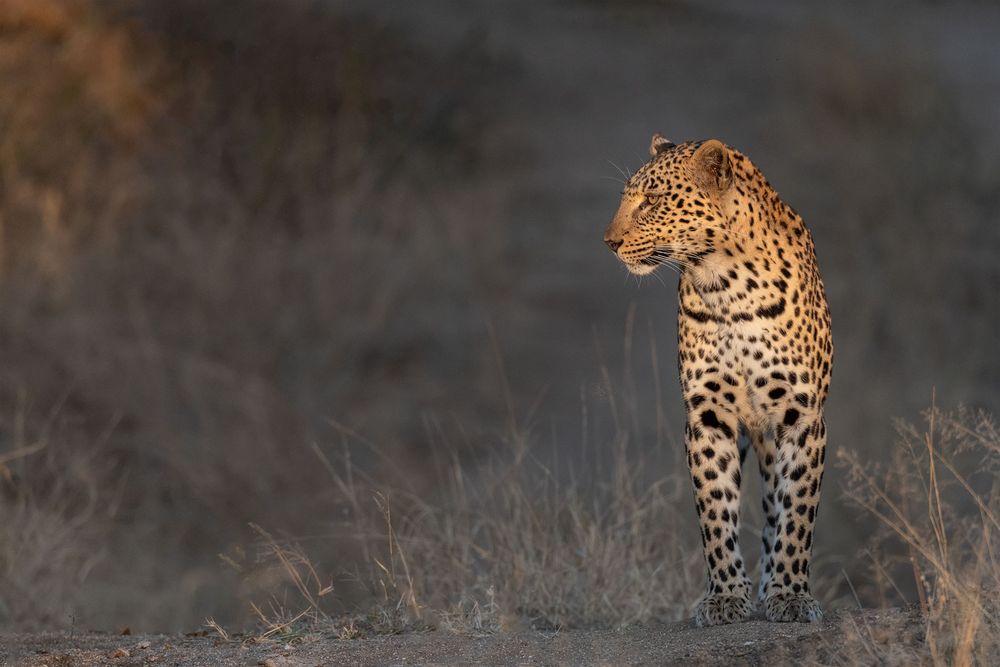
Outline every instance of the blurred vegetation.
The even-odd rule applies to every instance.
[[[454,342],[436,324],[442,313],[463,332],[456,304],[492,289],[491,255],[503,249],[503,229],[484,216],[474,227],[441,210],[443,198],[482,197],[477,182],[484,131],[509,72],[472,42],[437,54],[417,47],[398,29],[324,9],[320,3],[130,2],[19,0],[0,4],[0,362],[0,433],[17,457],[4,462],[19,522],[4,522],[5,540],[16,540],[27,522],[46,544],[7,555],[0,585],[0,614],[4,621],[30,625],[68,624],[75,608],[97,619],[132,615],[132,623],[170,626],[190,620],[192,602],[226,606],[215,554],[248,537],[250,519],[299,531],[315,519],[307,510],[325,484],[306,445],[330,414],[351,414],[358,424],[377,417],[373,432],[394,435],[417,419],[418,412],[385,411],[371,399],[382,392],[432,398],[443,377],[468,369],[476,360],[450,354],[450,366],[438,366],[439,348]],[[63,580],[52,594],[23,595],[54,578]],[[75,468],[86,469],[87,480],[71,480]],[[64,523],[47,537],[45,521]]]

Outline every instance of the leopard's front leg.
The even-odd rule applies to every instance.
[[[753,610],[751,599],[751,584],[747,576],[739,545],[740,456],[737,444],[738,421],[735,415],[714,401],[704,405],[695,395],[688,400],[689,412],[685,432],[688,463],[694,488],[705,558],[708,568],[708,589],[695,608],[695,621],[701,626],[731,623],[746,619]]]
[[[813,622],[822,620],[823,615],[819,605],[810,593],[809,580],[811,551],[825,459],[826,427],[821,415],[811,423],[786,425],[790,420],[786,415],[785,424],[777,428],[777,456],[774,469],[777,480],[775,499],[777,523],[772,550],[766,567],[771,574],[764,587],[764,611],[768,621]]]
[[[779,510],[775,500],[778,487],[778,475],[775,470],[775,461],[777,454],[777,448],[773,431],[757,429],[749,434],[757,458],[761,479],[761,488],[763,519],[761,534],[761,549],[758,574],[760,579],[757,588],[757,602],[763,605],[773,573],[774,562],[772,553],[778,524]]]

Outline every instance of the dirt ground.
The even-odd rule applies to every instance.
[[[219,637],[170,635],[119,636],[104,634],[28,634],[0,636],[0,665],[72,667],[99,665],[271,666],[484,664],[491,665],[678,665],[853,664],[869,655],[857,638],[866,636],[898,645],[918,641],[922,624],[919,612],[912,610],[862,610],[833,613],[821,624],[774,624],[759,619],[733,625],[700,629],[687,622],[632,628],[620,631],[511,632],[482,637],[467,637],[437,631],[351,640],[317,635],[294,645],[240,640],[224,641]]]

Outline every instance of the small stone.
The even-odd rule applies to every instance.
[[[113,659],[125,658],[130,657],[129,651],[123,648],[117,648],[110,654],[110,658]]]

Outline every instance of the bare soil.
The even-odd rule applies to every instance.
[[[831,663],[850,664],[869,654],[873,641],[915,646],[921,638],[922,619],[917,609],[843,611],[832,614],[821,624],[778,624],[756,619],[741,624],[697,629],[691,621],[614,630],[579,630],[556,632],[518,631],[479,637],[463,636],[437,631],[348,640],[318,634],[292,645],[279,642],[178,635],[40,634],[0,635],[0,665],[67,667],[102,665],[138,666],[151,664],[205,666],[431,665],[454,664],[523,665],[742,665]],[[868,648],[863,647],[861,637],[867,638]]]

